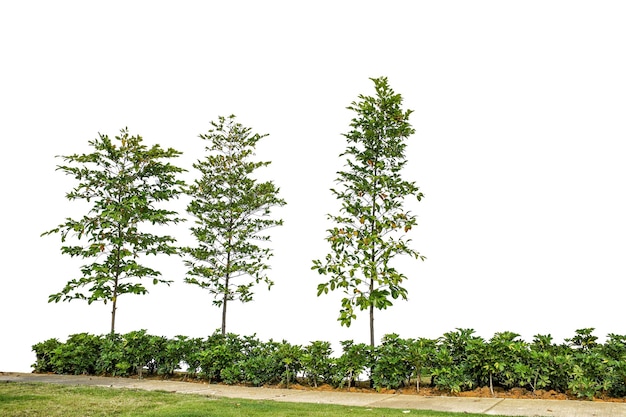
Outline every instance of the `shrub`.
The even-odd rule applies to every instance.
[[[41,373],[53,372],[53,366],[52,362],[55,350],[62,344],[56,338],[52,338],[42,342],[38,343],[32,346],[32,350],[36,353],[36,362],[32,365],[34,372]]]
[[[467,370],[467,362],[457,363],[454,357],[446,346],[440,346],[435,354],[432,373],[432,382],[438,389],[447,390],[453,393],[457,393],[467,389],[471,389],[474,384]]]
[[[330,342],[320,341],[314,341],[304,348],[304,351],[301,360],[304,372],[304,375],[308,382],[310,384],[317,388],[319,383],[327,383],[332,382],[333,373],[333,369],[335,365],[335,361],[331,358],[332,350]]]
[[[281,343],[271,341],[264,343],[256,341],[254,345],[247,349],[247,355],[240,365],[244,381],[255,386],[259,386],[272,383],[289,383],[289,378],[297,373],[301,368],[301,360],[302,352],[300,347],[291,345],[284,341]]]
[[[354,344],[352,340],[341,341],[343,353],[336,361],[336,365],[332,380],[335,387],[343,387],[347,381],[348,388],[352,386],[364,372],[369,372],[368,377],[371,377],[372,351],[370,346],[362,343]]]
[[[207,379],[211,382],[223,382],[233,384],[241,381],[241,375],[236,369],[232,369],[233,364],[239,363],[245,357],[243,352],[244,340],[240,339],[236,334],[229,333],[224,336],[216,332],[211,336],[209,336],[203,346],[203,350],[198,353],[197,358],[202,377]],[[227,370],[227,376],[223,373]]]
[[[423,338],[411,339],[406,340],[407,348],[407,359],[413,370],[413,377],[415,377],[416,383],[416,390],[420,391],[421,378],[424,371],[433,367],[436,350],[436,341],[431,339]]]
[[[96,374],[112,375],[113,376],[126,376],[129,369],[129,367],[117,366],[124,361],[124,349],[122,337],[118,334],[110,334],[103,337],[101,341],[101,349],[99,357],[96,362],[95,368]]]
[[[125,374],[137,374],[142,377],[144,368],[148,368],[149,373],[153,373],[155,367],[154,363],[155,351],[155,343],[152,336],[148,335],[145,329],[130,332],[122,336],[123,354],[123,359],[116,365],[119,371]]]
[[[383,388],[390,389],[396,389],[407,384],[414,369],[409,359],[408,343],[396,334],[390,334],[383,337],[381,345],[374,349],[374,358],[371,375],[373,387],[379,390]]]
[[[59,374],[95,374],[97,360],[100,356],[102,336],[97,336],[86,333],[78,333],[70,336],[65,344],[60,344],[55,348],[51,359],[52,371]]]
[[[284,340],[278,345],[278,348],[275,353],[275,354],[282,367],[281,382],[287,386],[293,381],[295,381],[297,376],[303,369],[303,358],[304,352],[301,346],[297,345],[292,345]]]
[[[530,345],[518,339],[518,335],[511,332],[496,333],[489,343],[475,336],[472,329],[457,329],[437,339],[402,339],[396,334],[385,335],[380,345],[373,349],[367,344],[356,344],[351,340],[341,342],[342,355],[334,359],[330,342],[314,341],[304,348],[285,342],[262,342],[254,336],[222,335],[217,332],[205,339],[177,336],[171,339],[150,335],[144,330],[101,336],[82,333],[71,335],[64,344],[52,338],[31,346],[37,358],[33,366],[35,372],[53,372],[61,374],[98,374],[128,376],[137,373],[141,376],[144,369],[168,378],[186,363],[188,373],[197,374],[210,382],[245,383],[257,386],[276,383],[290,384],[300,374],[313,386],[328,382],[337,387],[352,386],[365,375],[376,389],[397,389],[416,376],[418,389],[420,376],[427,371],[431,373],[431,385],[454,393],[490,383],[507,388],[518,387],[553,390],[589,399],[606,394],[619,397],[626,395],[626,336],[610,334],[605,344],[599,344],[591,329],[579,329],[568,344],[554,345],[551,335],[536,335]]]

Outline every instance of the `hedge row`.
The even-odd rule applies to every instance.
[[[561,344],[554,344],[550,335],[536,335],[531,343],[521,340],[518,334],[511,332],[496,333],[489,341],[475,335],[472,329],[457,329],[437,339],[403,339],[394,334],[384,336],[380,345],[372,349],[369,345],[343,341],[341,355],[334,356],[329,342],[315,341],[306,346],[273,341],[263,342],[254,336],[222,335],[217,332],[205,339],[180,336],[171,339],[147,334],[145,330],[121,334],[100,336],[83,333],[72,335],[64,344],[53,338],[33,346],[37,360],[33,367],[36,372],[125,376],[147,373],[169,377],[183,368],[189,377],[230,384],[244,383],[253,385],[303,383],[313,385],[330,384],[336,387],[352,386],[363,374],[376,389],[396,389],[411,383],[420,384],[421,376],[430,376],[432,386],[454,393],[482,386],[553,390],[589,399],[602,395],[617,397],[626,396],[626,336],[609,334],[604,344],[598,343],[592,329],[578,329],[574,337]]]

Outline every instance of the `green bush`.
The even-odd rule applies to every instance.
[[[190,338],[185,340],[185,347],[181,351],[181,356],[180,358],[185,365],[186,363],[186,371],[188,376],[196,376],[200,369],[201,361],[201,354],[204,348],[204,340],[201,338]]]
[[[119,364],[124,362],[124,350],[122,337],[118,334],[108,335],[103,337],[101,343],[101,349],[100,354],[95,366],[96,374],[101,375],[124,376],[128,375],[129,367],[118,366]]]
[[[437,346],[437,341],[435,340],[424,338],[417,339],[410,339],[406,340],[407,348],[407,359],[411,366],[413,373],[411,376],[415,378],[417,392],[420,389],[421,379],[424,372],[433,368]]]
[[[520,340],[518,334],[511,332],[496,333],[489,342],[474,335],[473,329],[457,329],[437,339],[402,339],[396,334],[385,335],[380,345],[374,348],[362,343],[356,344],[351,340],[341,342],[343,354],[333,358],[330,342],[314,341],[304,348],[287,342],[261,341],[255,336],[222,335],[217,332],[205,339],[179,336],[170,339],[147,334],[146,329],[122,334],[100,336],[83,333],[71,335],[64,344],[55,338],[31,346],[37,358],[32,366],[35,372],[52,372],[62,374],[88,374],[130,376],[144,371],[170,378],[186,364],[187,372],[210,381],[230,384],[245,383],[257,386],[282,383],[289,386],[297,377],[313,386],[328,382],[336,387],[352,386],[362,377],[367,378],[375,389],[397,389],[416,377],[418,389],[420,375],[431,373],[431,385],[455,393],[485,385],[509,388],[517,387],[552,390],[590,399],[603,395],[626,396],[626,336],[610,334],[605,344],[600,344],[590,328],[576,330],[576,335],[563,344],[554,344],[550,335],[536,335],[530,344]]]
[[[293,380],[302,367],[301,363],[302,353],[302,349],[298,346],[291,345],[284,341],[280,343],[271,340],[265,343],[260,342],[257,340],[251,348],[247,350],[246,358],[240,362],[240,365],[244,382],[257,386],[275,383],[283,383],[288,384],[290,380]]]
[[[609,371],[608,379],[607,394],[614,397],[621,397],[626,396],[626,336],[614,334],[609,334],[608,339],[602,347],[602,355],[606,358]]]
[[[282,369],[281,374],[281,382],[287,386],[296,380],[297,376],[302,372],[303,366],[303,359],[304,351],[300,345],[292,345],[284,340],[278,345],[275,355],[280,364]]]
[[[471,389],[474,385],[474,382],[469,375],[467,362],[456,362],[455,357],[446,346],[440,346],[434,356],[432,374],[432,383],[436,388],[449,391],[453,393],[457,393],[467,389]]]
[[[133,331],[123,335],[121,342],[123,346],[123,360],[117,364],[118,369],[125,374],[138,374],[141,378],[145,367],[152,374],[155,368],[154,362],[155,352],[155,344],[152,336],[148,335],[144,329],[137,331]]]
[[[52,359],[52,371],[58,374],[95,374],[97,361],[100,355],[102,336],[97,336],[86,333],[78,333],[70,336],[65,344],[60,344],[54,351]]]
[[[343,387],[347,382],[348,388],[354,385],[355,383],[364,372],[368,372],[368,377],[371,378],[372,350],[370,346],[363,343],[356,344],[351,340],[341,342],[343,353],[336,361],[335,371],[332,379],[334,387]]]
[[[390,389],[396,389],[408,384],[410,377],[413,373],[414,369],[410,360],[408,342],[402,339],[396,334],[392,334],[383,336],[381,345],[374,349],[374,358],[371,375],[373,387],[379,390],[383,388]]]
[[[208,337],[206,342],[202,346],[203,350],[198,353],[197,358],[201,372],[201,376],[211,382],[223,382],[231,384],[237,383],[241,381],[241,373],[237,372],[237,368],[230,368],[235,364],[243,360],[245,356],[243,352],[244,342],[239,336],[229,333],[223,337],[220,333],[215,332],[213,335]],[[223,373],[227,370],[227,376]]]
[[[331,358],[332,350],[330,342],[320,341],[314,341],[304,348],[304,351],[301,360],[304,372],[304,376],[310,385],[316,387],[320,384],[325,383],[331,383],[335,366],[335,361]]]
[[[434,356],[432,372],[432,381],[437,388],[455,393],[485,384],[487,380],[481,359],[484,349],[484,340],[474,335],[473,329],[458,329],[454,331],[445,333],[437,342],[437,351]]]
[[[32,365],[34,372],[41,373],[53,372],[53,367],[52,362],[54,355],[55,350],[62,344],[56,338],[52,338],[42,342],[38,343],[32,346],[32,350],[36,353],[36,362]]]

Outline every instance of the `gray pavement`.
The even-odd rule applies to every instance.
[[[31,382],[98,386],[116,388],[127,388],[164,391],[218,397],[291,402],[334,404],[357,406],[372,408],[378,407],[393,408],[405,410],[428,410],[475,413],[490,415],[521,416],[533,417],[540,416],[569,417],[626,417],[626,403],[617,403],[590,401],[525,399],[446,397],[433,397],[397,394],[359,393],[267,388],[258,388],[161,380],[102,377],[0,372],[0,382]]]

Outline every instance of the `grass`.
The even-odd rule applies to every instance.
[[[337,417],[352,416],[385,417],[408,415],[422,417],[473,417],[484,416],[479,414],[453,413],[417,410],[410,410],[410,414],[398,409],[370,408],[329,405],[231,399],[219,399],[196,395],[126,389],[115,389],[100,387],[70,386],[52,384],[8,383],[0,383],[0,417],[6,417],[57,417],[99,417],[108,416],[125,417],[130,416],[153,417],[263,417],[267,416],[278,417]]]

